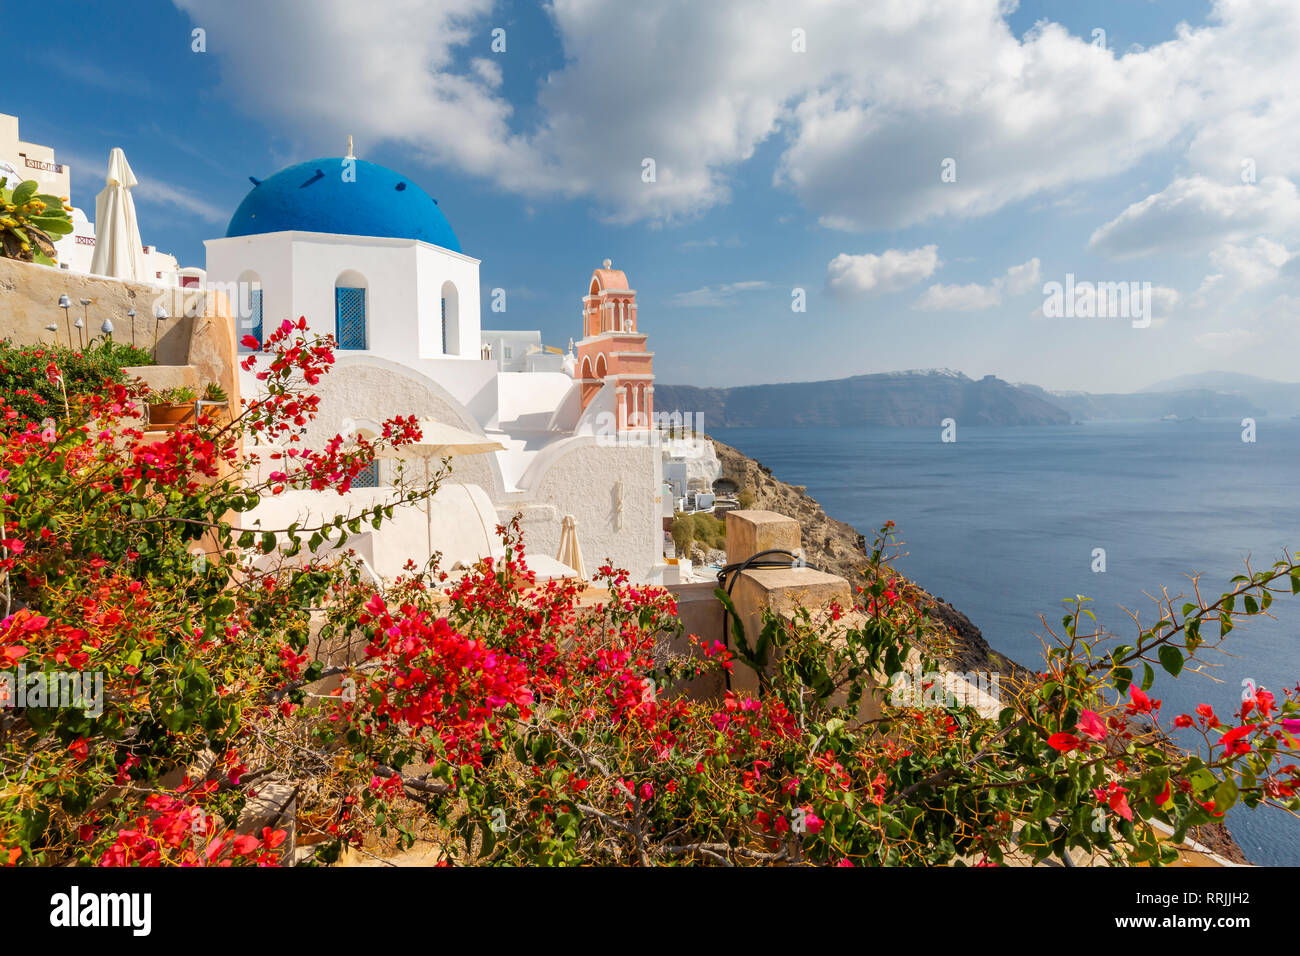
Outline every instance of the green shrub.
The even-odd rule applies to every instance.
[[[675,517],[671,529],[675,547],[679,555],[688,556],[692,542],[698,542],[704,549],[725,550],[726,546],[725,522],[711,513],[703,512],[690,514],[678,512]]]
[[[124,367],[154,364],[148,352],[106,339],[92,345],[85,351],[58,346],[19,346],[6,339],[0,341],[0,391],[20,417],[3,425],[4,429],[23,428],[28,421],[39,422],[46,418],[62,414],[64,410],[64,395],[60,385],[50,380],[45,371],[52,361],[56,364],[63,377],[62,385],[70,399],[82,394],[98,392],[106,382],[121,382],[125,381]]]
[[[694,533],[692,515],[677,513],[671,526],[671,533],[677,554],[681,557],[689,556],[691,545],[693,541]]]

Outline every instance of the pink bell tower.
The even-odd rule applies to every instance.
[[[583,299],[583,338],[576,345],[575,376],[581,384],[581,402],[584,410],[607,381],[615,386],[618,431],[649,428],[653,420],[653,353],[646,350],[647,336],[639,331],[635,290],[629,288],[625,272],[612,268],[611,260],[605,259],[601,267],[593,271],[588,292]]]

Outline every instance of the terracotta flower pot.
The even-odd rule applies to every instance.
[[[196,404],[194,401],[180,403],[149,403],[149,422],[151,429],[173,431],[180,425],[194,420]]]

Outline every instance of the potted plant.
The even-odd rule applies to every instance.
[[[179,386],[152,393],[149,405],[149,422],[152,429],[173,431],[180,425],[194,419],[196,404],[196,392],[188,386]]]

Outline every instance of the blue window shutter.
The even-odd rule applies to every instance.
[[[336,333],[340,349],[366,349],[366,323],[365,288],[336,287]]]
[[[359,471],[352,483],[352,488],[367,488],[378,487],[379,483],[378,468],[379,464],[377,460],[372,462]]]
[[[250,316],[251,334],[260,344],[263,340],[263,320],[262,289],[252,289],[250,293]]]

